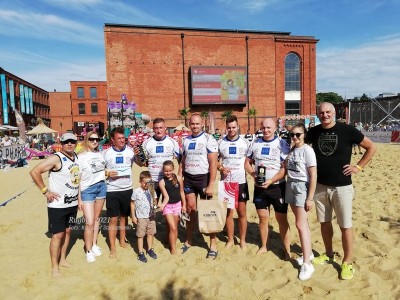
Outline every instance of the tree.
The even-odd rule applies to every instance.
[[[187,126],[187,117],[189,113],[190,109],[191,108],[184,107],[184,108],[179,110],[180,117],[182,120],[183,118],[185,122],[185,126]]]
[[[226,120],[227,118],[233,114],[233,111],[231,110],[227,110],[223,112],[222,113],[221,115],[222,119]]]
[[[254,133],[256,130],[256,120],[257,112],[255,108],[249,108],[248,111],[248,115],[249,117],[253,117],[254,119]]]
[[[316,97],[317,103],[318,104],[322,103],[323,102],[329,102],[333,104],[341,103],[345,101],[344,100],[343,97],[334,92],[330,92],[326,93],[317,93]]]
[[[205,125],[205,130],[207,130],[207,125],[208,127],[207,121],[209,117],[209,112],[205,111],[202,111],[200,114],[203,119],[204,119]]]

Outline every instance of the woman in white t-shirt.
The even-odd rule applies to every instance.
[[[97,244],[97,240],[100,224],[99,217],[105,201],[106,193],[105,170],[105,160],[99,151],[98,151],[100,138],[97,132],[91,131],[86,134],[84,139],[82,152],[78,154],[78,161],[80,166],[81,174],[80,189],[78,199],[78,204],[79,210],[83,210],[85,221],[84,239],[85,245],[85,253],[87,262],[90,263],[96,260],[95,256],[100,256],[102,253],[102,249]]]
[[[308,280],[314,272],[314,268],[311,262],[313,258],[311,243],[311,235],[308,223],[307,212],[312,209],[317,177],[316,158],[313,148],[304,143],[306,132],[304,124],[300,123],[293,127],[290,133],[293,145],[286,159],[285,165],[287,176],[285,202],[289,204],[295,216],[296,224],[299,233],[300,241],[303,253],[303,256],[297,259],[297,261],[301,267],[298,278],[301,280]]]

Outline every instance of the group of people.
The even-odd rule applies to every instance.
[[[318,108],[318,114],[321,124],[307,131],[303,124],[294,125],[289,134],[292,144],[276,135],[276,120],[265,118],[260,124],[261,136],[251,141],[239,136],[239,124],[235,115],[226,118],[226,136],[217,140],[202,129],[203,120],[200,114],[193,114],[188,122],[191,132],[182,142],[182,147],[171,137],[166,134],[167,127],[163,118],[156,118],[153,122],[153,136],[143,141],[141,147],[126,145],[123,128],[114,128],[110,136],[113,146],[101,152],[98,151],[99,135],[95,132],[90,132],[85,136],[82,152],[76,155],[74,151],[77,141],[76,135],[66,133],[61,138],[62,150],[37,165],[30,173],[33,179],[48,201],[49,231],[52,235],[50,249],[53,276],[60,276],[59,266],[68,266],[66,255],[72,224],[79,208],[83,211],[86,222],[84,234],[86,260],[91,263],[102,253],[102,249],[96,245],[99,228],[99,217],[105,201],[109,220],[108,233],[111,259],[116,257],[116,242],[118,229],[120,247],[127,247],[126,228],[129,215],[136,226],[138,252],[137,259],[142,262],[147,262],[144,247],[144,236],[147,240],[147,255],[153,259],[157,258],[153,244],[156,227],[154,217],[156,209],[160,209],[165,217],[168,228],[168,240],[171,254],[186,253],[193,244],[193,236],[197,222],[196,217],[197,203],[214,197],[214,185],[219,171],[221,180],[237,182],[239,186],[237,214],[239,229],[239,246],[246,251],[247,218],[245,205],[250,198],[246,173],[254,177],[254,190],[253,199],[259,220],[260,246],[256,254],[266,253],[272,205],[277,220],[285,259],[290,259],[290,230],[287,215],[289,205],[294,213],[303,253],[297,260],[300,266],[299,280],[307,280],[313,275],[315,265],[334,262],[332,215],[334,210],[341,230],[344,255],[340,275],[342,279],[352,279],[354,271],[352,260],[353,239],[352,224],[352,201],[354,193],[350,175],[361,172],[376,151],[375,145],[359,131],[352,126],[335,122],[335,108],[329,103],[322,103]],[[316,257],[312,254],[311,237],[307,214],[315,205],[326,253]],[[227,242],[225,247],[229,248],[234,245],[234,209],[228,209],[226,223]],[[178,252],[176,245],[179,220],[182,214],[187,215],[185,240]],[[355,166],[350,164],[353,144],[358,144],[366,150]],[[216,259],[218,255],[216,234],[209,234],[210,240],[207,258]],[[132,163],[149,168],[138,175],[139,187],[133,191]],[[49,187],[45,186],[42,174],[49,171]],[[175,165],[179,166],[175,172]]]

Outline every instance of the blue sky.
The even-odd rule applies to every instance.
[[[208,0],[133,0],[129,1],[107,0],[0,0],[0,67],[48,91],[70,91],[69,81],[80,80],[106,80],[103,25],[107,23],[205,28],[274,31],[290,32],[294,35],[313,36],[320,40],[317,45],[317,92],[336,92],[344,97],[351,98],[365,94],[374,97],[383,92],[400,93],[400,0]]]

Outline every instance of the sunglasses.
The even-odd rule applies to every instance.
[[[77,144],[77,141],[72,139],[69,139],[65,141],[61,141],[61,144],[64,145],[71,143],[72,144]]]
[[[100,138],[94,138],[90,137],[89,139],[88,137],[88,141],[93,142],[95,141],[98,142],[100,141]]]
[[[296,137],[295,136],[298,138],[304,133],[290,133],[291,138],[292,137]]]

